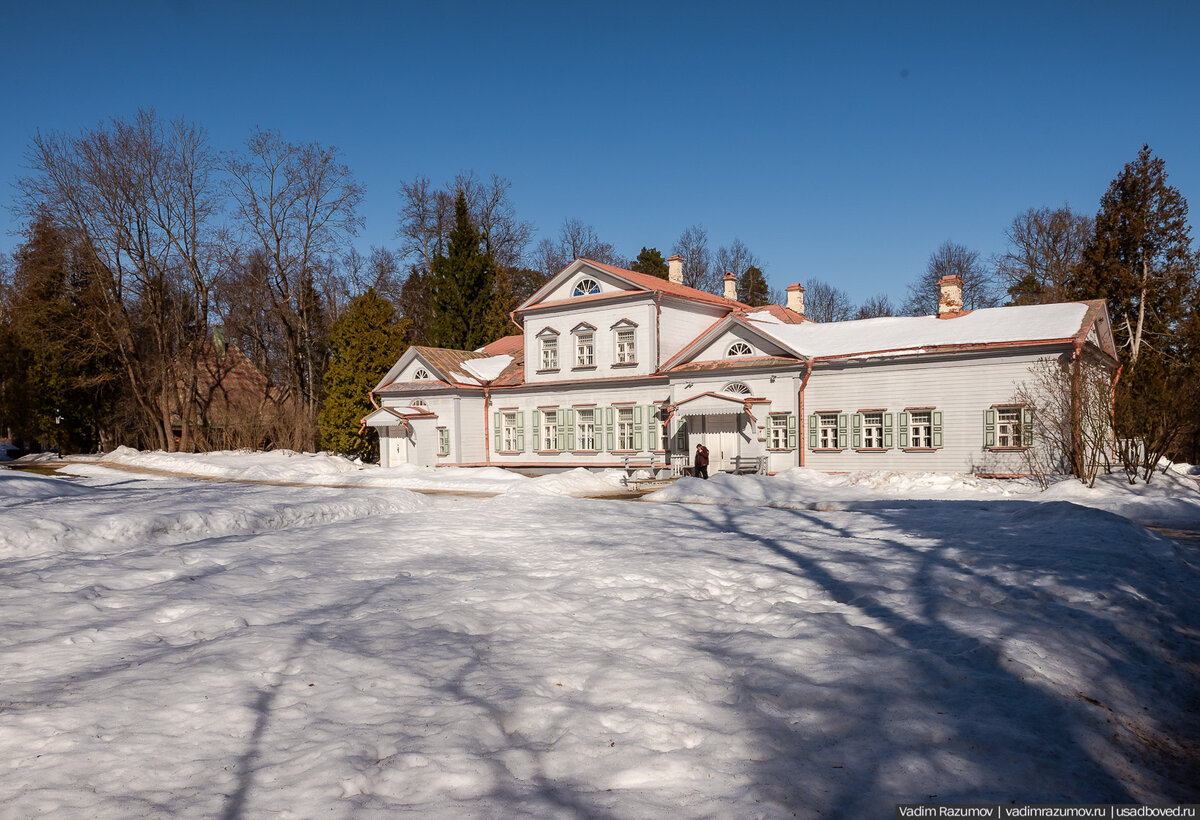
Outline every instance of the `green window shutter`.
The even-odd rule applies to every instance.
[[[494,412],[494,449],[497,453],[501,451],[502,443],[501,414],[500,412]]]
[[[993,409],[988,409],[984,411],[984,447],[996,447],[996,411]]]
[[[536,452],[542,450],[541,410],[534,410],[531,414],[532,423],[531,427],[532,439],[531,451]]]
[[[1034,424],[1034,412],[1032,408],[1026,407],[1022,409],[1022,446],[1029,447],[1033,446]]]
[[[818,446],[818,416],[812,413],[808,418],[808,449],[815,450]]]
[[[795,414],[788,414],[787,419],[787,441],[789,449],[796,449],[797,445],[797,419]]]
[[[837,437],[838,449],[846,449],[848,436],[847,434],[848,422],[848,418],[847,414],[838,414],[837,418],[838,424],[838,433]]]
[[[445,428],[439,430],[439,453],[441,454],[448,455],[450,448],[450,439],[449,430]]]
[[[931,414],[931,430],[932,446],[940,449],[943,445],[943,412],[934,410]]]
[[[647,450],[652,452],[659,449],[659,436],[658,432],[659,424],[658,411],[657,407],[651,405],[646,407],[646,422]]]
[[[859,413],[855,413],[852,417],[851,437],[852,447],[857,449],[862,447],[862,434],[863,416]]]
[[[684,453],[689,451],[686,421],[682,419],[678,423],[676,434],[676,451]]]
[[[643,425],[643,406],[635,406],[633,409],[633,424],[634,436],[633,449],[641,451],[644,438],[642,429]]]
[[[909,445],[909,413],[905,412],[899,413],[898,438],[898,446],[901,448],[907,448]]]
[[[566,448],[569,450],[575,450],[576,416],[576,411],[572,409],[565,410],[566,432]]]
[[[557,436],[556,441],[556,449],[561,452],[567,449],[567,437],[566,410],[561,408],[555,411]]]
[[[614,408],[610,406],[605,408],[605,437],[606,449],[611,452],[615,449],[614,444]]]
[[[893,448],[893,428],[894,414],[890,413],[885,413],[883,419],[883,448],[888,449]]]
[[[519,452],[525,452],[525,426],[524,411],[517,411],[517,440],[516,445]]]

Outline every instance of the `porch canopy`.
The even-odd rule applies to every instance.
[[[721,393],[708,392],[677,402],[674,406],[675,413],[684,416],[702,416],[737,415],[744,412],[749,414],[748,396],[742,397]]]

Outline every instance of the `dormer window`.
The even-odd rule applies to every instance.
[[[574,288],[572,295],[575,297],[599,294],[601,290],[599,283],[590,278],[585,278],[577,282]]]
[[[423,368],[419,368],[412,374],[412,380],[416,381],[423,380],[431,380],[431,376],[429,372]]]
[[[751,356],[753,352],[752,348],[746,343],[738,341],[733,343],[728,349],[727,356],[731,358],[738,357]]]

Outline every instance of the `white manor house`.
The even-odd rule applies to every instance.
[[[1013,403],[1016,390],[1040,359],[1081,357],[1115,370],[1115,349],[1104,301],[963,310],[959,278],[944,278],[938,315],[817,323],[804,317],[803,287],[790,285],[787,306],[751,307],[736,301],[732,274],[726,274],[724,298],[682,285],[682,259],[672,256],[667,280],[583,259],[576,259],[513,312],[523,331],[473,351],[414,346],[408,349],[371,392],[375,410],[362,421],[379,430],[382,466],[417,465],[498,466],[531,473],[573,468],[679,469],[700,442],[711,450],[711,471],[777,472],[797,465],[835,473],[856,470],[953,471],[1005,476],[1029,473],[1026,448],[1042,446],[1031,408]]]

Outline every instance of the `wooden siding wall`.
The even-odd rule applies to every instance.
[[[655,371],[656,312],[653,296],[648,295],[641,299],[602,307],[584,304],[530,315],[525,318],[525,381],[529,384],[560,382],[576,380],[649,375]],[[610,328],[625,318],[635,323],[637,367],[613,367],[616,357],[616,331]],[[583,322],[594,325],[594,354],[595,368],[575,370],[575,341],[571,330]],[[558,331],[558,372],[540,373],[541,359],[540,333],[548,327]]]
[[[663,298],[660,331],[661,357],[660,364],[665,362],[681,350],[715,322],[727,314],[728,310],[716,306],[683,303],[669,298]]]
[[[895,414],[911,407],[932,408],[943,413],[943,447],[931,451],[905,452],[895,438],[893,447],[884,451],[859,452],[850,447],[839,452],[806,451],[805,466],[828,472],[870,470],[978,472],[992,474],[1023,474],[1029,472],[1021,452],[990,450],[984,447],[984,411],[997,404],[1011,403],[1017,385],[1029,379],[1031,366],[1043,357],[1060,355],[1064,349],[1028,348],[1018,353],[992,352],[976,354],[961,353],[922,360],[872,360],[859,364],[817,363],[805,392],[805,416],[821,411],[851,414],[867,409],[880,409]],[[807,418],[802,433],[807,448]]]

